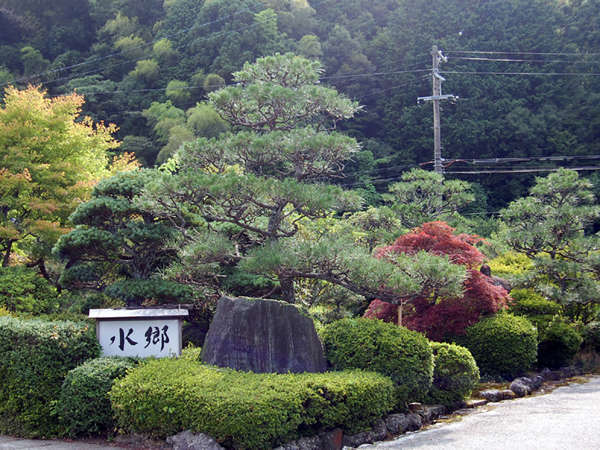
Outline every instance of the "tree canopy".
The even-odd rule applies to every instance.
[[[4,266],[8,265],[10,257],[16,245],[27,251],[31,260],[42,264],[58,237],[69,230],[68,216],[82,200],[88,198],[94,184],[109,174],[109,151],[119,146],[113,135],[116,131],[116,126],[95,123],[89,118],[79,118],[84,99],[76,94],[51,98],[40,88],[33,87],[23,90],[10,87],[5,90],[4,104],[0,108],[0,158],[2,162],[0,172],[0,244]],[[117,165],[123,169],[127,167],[127,161],[120,161]]]
[[[598,2],[590,1],[530,0],[471,2],[450,0],[434,5],[422,0],[320,0],[298,1],[260,0],[146,0],[81,0],[75,8],[69,1],[58,1],[51,12],[39,10],[35,1],[5,1],[0,9],[0,84],[39,82],[53,95],[69,93],[75,88],[87,97],[83,110],[95,120],[119,123],[118,137],[145,137],[153,143],[151,153],[146,146],[140,155],[147,166],[166,160],[181,143],[200,136],[187,122],[167,127],[156,133],[155,124],[141,113],[153,104],[169,101],[183,111],[206,99],[208,93],[233,81],[233,73],[241,69],[244,62],[264,56],[292,51],[322,62],[328,84],[366,107],[353,121],[342,121],[337,125],[366,145],[345,168],[344,186],[362,188],[363,195],[373,206],[403,172],[415,167],[427,168],[432,158],[431,108],[415,102],[417,97],[431,94],[430,49],[435,43],[447,56],[444,91],[461,97],[457,104],[444,103],[442,118],[442,142],[448,171],[479,172],[483,170],[572,166],[578,160],[528,160],[556,156],[576,156],[579,160],[598,154],[598,80],[596,67]],[[490,195],[486,207],[495,212],[526,192],[535,180],[529,173],[476,173],[457,176],[479,183],[480,198]],[[502,165],[496,158],[525,158]],[[471,165],[474,157],[488,162]]]

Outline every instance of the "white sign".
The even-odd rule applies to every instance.
[[[104,356],[143,357],[160,357],[179,356],[181,352],[181,323],[183,316],[187,316],[188,310],[90,310],[90,317],[97,319],[97,336]]]

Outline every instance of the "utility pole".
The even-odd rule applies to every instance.
[[[418,98],[416,102],[427,101],[433,101],[434,155],[434,171],[441,174],[443,171],[441,149],[441,136],[440,113],[440,100],[455,100],[459,97],[451,95],[442,95],[442,82],[446,80],[439,74],[439,66],[441,62],[447,62],[447,58],[442,53],[435,44],[431,50],[432,60],[432,79],[433,89],[432,96]]]

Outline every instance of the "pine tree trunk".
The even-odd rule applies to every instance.
[[[294,283],[292,278],[282,277],[280,275],[279,280],[281,293],[283,300],[289,303],[295,303],[295,296]]]
[[[402,326],[403,314],[403,305],[401,302],[398,306],[397,313],[397,324],[398,326]]]

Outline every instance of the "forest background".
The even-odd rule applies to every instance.
[[[232,72],[260,56],[289,51],[324,62],[322,82],[333,86],[365,107],[353,120],[342,124],[342,130],[361,141],[362,149],[344,169],[345,177],[338,181],[343,187],[359,189],[368,204],[377,204],[390,183],[400,180],[402,172],[414,167],[431,168],[433,140],[431,104],[416,104],[416,97],[431,95],[431,46],[436,43],[450,59],[443,66],[444,92],[460,96],[459,102],[442,104],[442,154],[447,161],[460,160],[447,167],[447,178],[458,177],[473,182],[477,200],[463,213],[485,217],[526,193],[537,173],[450,174],[454,171],[525,170],[553,167],[592,167],[600,156],[600,103],[598,50],[600,46],[600,0],[485,0],[449,0],[433,3],[420,0],[120,0],[56,0],[48,8],[36,0],[3,0],[0,6],[0,86],[40,84],[53,96],[76,92],[85,95],[84,115],[119,126],[117,137],[122,143],[117,152],[133,152],[147,167],[167,160],[183,142],[218,135],[228,127],[205,102],[208,93],[232,82]],[[473,158],[526,158],[487,165],[468,163]],[[568,155],[566,160],[540,159]]]

